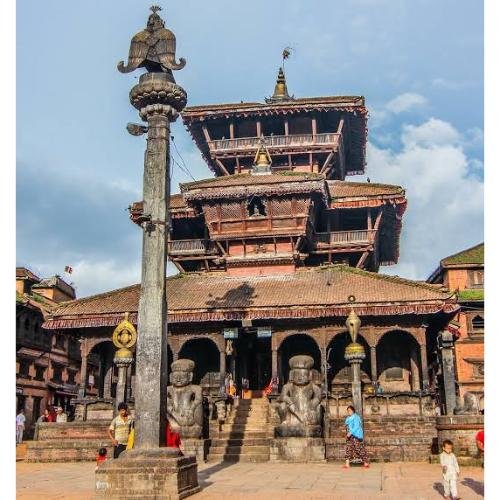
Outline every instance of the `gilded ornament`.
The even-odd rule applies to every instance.
[[[113,333],[113,337],[112,337],[114,345],[119,349],[129,349],[133,347],[136,343],[137,339],[137,333],[136,329],[133,324],[129,320],[129,313],[125,313],[125,318],[118,324]]]

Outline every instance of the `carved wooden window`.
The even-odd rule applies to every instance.
[[[64,349],[65,345],[65,340],[63,336],[61,335],[56,335],[55,338],[55,347],[56,347],[60,349]]]
[[[76,371],[72,370],[68,370],[68,378],[67,383],[70,384],[75,384],[75,381]]]
[[[254,196],[247,202],[247,213],[249,217],[259,217],[267,215],[265,205],[263,201],[260,197]]]
[[[275,199],[272,206],[273,210],[273,216],[292,216],[292,204],[291,199]]]
[[[482,270],[469,270],[467,274],[468,274],[468,288],[483,288],[484,286],[484,271]]]
[[[241,219],[241,208],[239,203],[235,202],[231,203],[221,203],[221,220],[234,219]]]
[[[62,375],[64,367],[59,365],[53,365],[53,374],[52,379],[53,381],[58,383],[62,383]]]

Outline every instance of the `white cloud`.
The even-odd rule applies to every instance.
[[[395,114],[409,111],[418,107],[425,106],[428,102],[426,98],[420,94],[408,92],[399,95],[387,103],[386,106],[387,110]]]
[[[473,245],[483,240],[483,182],[475,176],[470,176],[469,171],[478,167],[477,160],[466,157],[459,132],[449,123],[432,118],[419,126],[411,125],[404,126],[401,135],[403,148],[399,151],[379,148],[369,142],[367,151],[369,172],[372,181],[397,184],[405,187],[408,201],[408,208],[404,217],[400,253],[399,265],[380,269],[385,273],[396,274],[415,279],[424,279],[435,269],[442,258]]]

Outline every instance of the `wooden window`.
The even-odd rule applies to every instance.
[[[76,372],[73,370],[68,370],[68,378],[67,383],[70,384],[75,384],[75,380]]]
[[[472,317],[471,322],[471,327],[472,332],[476,333],[480,332],[484,332],[484,317],[481,315],[476,315]]]
[[[53,365],[53,373],[52,380],[57,383],[62,383],[62,375],[64,367],[60,365]]]
[[[59,348],[60,349],[64,349],[65,345],[65,339],[63,335],[55,335],[55,347]]]
[[[483,288],[484,286],[484,271],[482,270],[469,270],[467,274],[468,274],[468,288]]]
[[[35,365],[35,375],[34,379],[38,381],[42,381],[44,380],[45,370],[46,368],[42,366],[39,366]]]
[[[19,364],[19,376],[25,378],[29,378],[29,371],[31,364],[31,360],[27,359],[20,359]]]
[[[248,201],[247,207],[248,216],[253,217],[266,216],[266,209],[264,204],[260,197],[254,196]]]

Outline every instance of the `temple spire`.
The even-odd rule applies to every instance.
[[[260,175],[263,174],[271,174],[271,168],[272,160],[267,147],[264,137],[262,136],[259,142],[259,147],[254,158],[252,173]]]
[[[277,78],[273,95],[270,97],[265,99],[268,103],[292,100],[294,96],[290,96],[287,88],[285,74],[281,66],[279,69]]]

